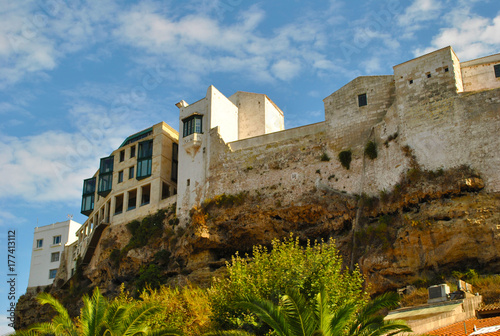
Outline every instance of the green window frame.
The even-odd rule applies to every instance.
[[[138,148],[137,163],[136,180],[140,180],[151,176],[152,170],[152,164],[153,144],[153,140],[149,140],[140,142]]]
[[[194,133],[203,133],[202,130],[202,124],[203,116],[201,115],[193,115],[191,116],[186,118],[182,120],[183,124],[183,137],[189,136],[190,135]]]
[[[172,158],[171,175],[171,179],[173,182],[177,182],[178,174],[178,144],[176,143],[172,143]]]
[[[82,198],[81,213],[88,216],[91,214],[94,209],[95,192],[96,178],[95,177],[84,180]]]
[[[98,190],[98,195],[105,197],[111,192],[112,188],[112,180],[114,161],[114,156],[110,156],[105,158],[101,158],[100,165],[99,177]]]
[[[495,66],[494,64],[494,68],[495,76],[496,78],[500,78],[500,64],[496,64]]]

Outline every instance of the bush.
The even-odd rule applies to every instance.
[[[330,161],[330,158],[326,152],[325,152],[321,155],[320,160],[321,161]]]
[[[352,300],[362,301],[367,297],[362,288],[364,278],[357,269],[351,272],[342,269],[342,259],[337,250],[333,241],[312,244],[308,243],[304,248],[300,246],[299,240],[291,237],[281,242],[276,239],[271,242],[271,250],[259,245],[253,248],[252,258],[244,258],[236,254],[227,266],[228,273],[225,279],[215,279],[210,292],[210,299],[213,309],[212,318],[219,328],[231,328],[244,326],[252,329],[253,318],[232,305],[249,295],[278,302],[279,297],[284,294],[287,288],[295,288],[306,294],[311,301],[323,285],[331,299],[330,303],[332,308]]]
[[[349,170],[351,161],[352,159],[352,153],[350,149],[349,150],[345,150],[340,152],[338,156],[340,162],[342,166],[348,170]]]
[[[140,297],[144,302],[159,305],[162,309],[151,317],[150,324],[151,330],[157,330],[161,328],[171,328],[181,330],[183,335],[190,336],[196,336],[201,335],[210,329],[210,305],[207,290],[202,289],[188,285],[181,289],[162,286],[159,289],[153,290],[149,288],[143,291]]]
[[[163,221],[166,216],[166,211],[160,209],[156,214],[150,215],[143,218],[141,222],[135,220],[125,225],[131,234],[131,237],[128,244],[124,249],[126,251],[136,248],[142,247],[148,244],[151,237],[156,237],[162,233],[163,229]]]
[[[374,141],[370,141],[366,144],[364,152],[366,156],[372,160],[374,160],[378,156],[376,143]]]

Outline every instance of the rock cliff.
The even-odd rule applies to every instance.
[[[147,282],[155,284],[164,283],[179,285],[191,282],[208,287],[213,276],[222,274],[225,263],[237,251],[241,253],[250,252],[254,244],[269,244],[273,238],[282,238],[292,233],[304,241],[334,237],[347,266],[358,264],[366,278],[372,292],[377,293],[403,286],[425,278],[429,279],[456,270],[471,268],[489,273],[500,272],[500,194],[485,193],[483,180],[466,166],[446,171],[428,172],[417,169],[408,172],[392,192],[381,192],[380,197],[368,197],[364,195],[350,195],[316,186],[289,204],[283,205],[279,195],[257,191],[243,192],[237,195],[221,195],[205,202],[191,211],[191,221],[185,229],[178,225],[172,207],[136,225],[136,234],[132,236],[130,225],[119,225],[106,228],[90,264],[85,266],[70,283],[53,285],[51,292],[70,305],[72,314],[78,313],[77,298],[97,285],[109,296],[116,295],[122,282],[131,291]],[[28,295],[19,300],[16,327],[20,328],[50,318],[50,310],[40,310],[32,296]],[[155,229],[154,219],[161,221],[160,230]],[[138,232],[142,232],[143,238],[139,239]]]

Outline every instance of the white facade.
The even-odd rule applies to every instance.
[[[76,241],[76,232],[82,225],[72,220],[65,221],[35,228],[34,235],[29,279],[28,284],[28,288],[51,285],[57,273],[65,246],[70,244]]]
[[[217,139],[226,143],[270,133],[284,130],[284,118],[283,113],[266,95],[246,92],[238,92],[227,98],[213,86],[209,86],[206,97],[190,105],[183,100],[177,104],[180,110],[179,159],[179,168],[178,181],[177,215],[181,221],[187,218],[190,209],[202,203],[209,187],[207,180],[208,167],[211,161],[218,158],[212,158],[211,142]],[[192,121],[197,118],[197,125]]]

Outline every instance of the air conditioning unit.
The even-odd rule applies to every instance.
[[[442,284],[438,285],[432,286],[428,288],[428,303],[433,303],[447,301],[450,290],[449,286],[446,284]]]

